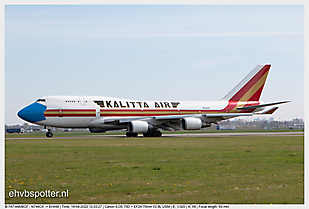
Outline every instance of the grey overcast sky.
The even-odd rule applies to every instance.
[[[304,6],[298,5],[250,5],[244,6],[240,5],[154,6],[138,6],[134,5],[118,6],[97,5],[93,6],[65,6],[5,5],[5,124],[24,123],[15,115],[19,109],[43,96],[54,95],[88,95],[107,96],[140,100],[219,100],[223,97],[258,64],[270,63],[272,66],[261,99],[265,102],[288,100],[293,102],[281,106],[277,112],[270,117],[287,121],[293,118],[304,118]]]

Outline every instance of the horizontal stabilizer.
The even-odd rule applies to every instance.
[[[272,114],[278,109],[280,108],[278,107],[274,107],[268,110],[266,110],[260,113],[256,113],[259,114]]]
[[[269,106],[281,104],[290,102],[292,101],[282,101],[278,102],[268,103],[264,104],[251,106],[242,107],[238,107],[237,110],[242,110],[255,109],[257,108]]]

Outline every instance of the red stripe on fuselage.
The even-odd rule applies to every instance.
[[[66,112],[94,112],[97,110],[93,109],[47,109],[45,112],[45,113],[48,112],[46,113],[51,112],[59,112],[60,110]]]
[[[147,109],[149,108],[141,109],[113,108],[100,109],[100,117],[112,117],[128,116],[132,117],[137,116],[143,116],[148,117],[152,116],[175,115],[199,114],[223,113],[227,113],[233,110],[232,112],[236,112],[236,107],[241,103],[234,101],[229,101],[227,106],[225,108],[217,110],[209,110],[199,109],[195,110],[185,109],[173,109]],[[94,109],[49,109],[44,112],[45,117],[59,117],[59,115],[62,117],[96,117],[96,110]],[[245,106],[250,106],[259,104],[259,102],[246,102]],[[252,112],[252,110],[248,110],[245,112]],[[61,110],[61,114],[60,111]]]
[[[94,109],[49,109],[45,111],[44,116],[47,117],[83,117],[95,117],[96,115],[96,110]]]

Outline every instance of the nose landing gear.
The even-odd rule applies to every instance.
[[[50,138],[53,137],[53,133],[48,131],[46,134],[46,137]]]
[[[47,129],[48,130],[46,134],[46,137],[50,138],[53,137],[53,134],[50,129]],[[44,128],[46,129],[46,127]]]

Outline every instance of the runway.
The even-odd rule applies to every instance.
[[[164,136],[169,137],[221,137],[238,136],[249,136],[264,135],[283,136],[297,136],[304,135],[304,132],[243,132],[239,133],[198,133],[180,134],[164,134]]]
[[[163,133],[162,137],[172,137],[176,138],[183,137],[221,137],[252,136],[265,136],[267,135],[283,137],[286,136],[304,136],[304,132],[241,132],[237,133],[234,132],[230,133],[184,133],[176,134],[178,133],[169,134]],[[57,137],[57,133],[54,133],[54,137],[50,138],[43,137],[37,138],[33,138],[29,137],[25,138],[5,138],[10,140],[19,139],[78,139],[82,138],[86,139],[95,138],[127,138],[124,134],[120,135],[93,135],[75,136],[69,137],[71,136],[65,137]],[[141,134],[136,138],[144,138]]]

